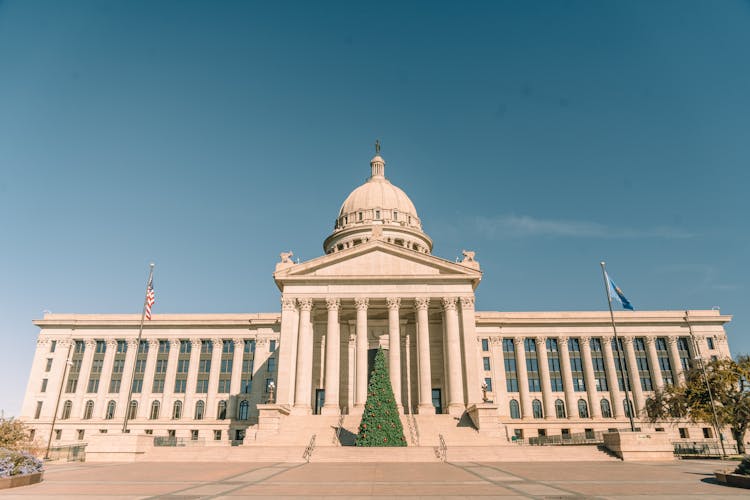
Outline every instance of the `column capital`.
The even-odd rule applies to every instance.
[[[419,297],[415,298],[415,308],[418,310],[426,310],[429,308],[430,298],[428,297]]]
[[[329,311],[338,311],[340,307],[340,299],[335,297],[327,297],[326,300],[326,306]]]
[[[542,347],[546,349],[546,343],[547,337],[545,336],[536,336],[535,339],[536,344],[538,347]]]
[[[147,340],[149,347],[149,349],[154,348],[158,348],[160,341],[159,343],[159,339],[151,338]]]
[[[645,343],[646,343],[648,347],[654,346],[656,342],[656,338],[652,336],[648,336],[646,337],[645,338]]]
[[[37,339],[37,345],[46,345],[51,343],[51,339],[49,338],[43,338],[41,337]]]
[[[581,346],[582,349],[585,345],[585,347],[590,348],[590,344],[591,336],[580,336],[579,339]]]
[[[603,336],[602,335],[601,340],[603,344],[607,344],[611,347],[611,344],[614,338],[612,335],[606,335],[608,336]],[[604,345],[602,346],[604,349]]]
[[[218,346],[220,350],[223,347],[224,339],[220,337],[213,337],[210,339],[213,345],[214,349]]]
[[[107,349],[112,348],[116,348],[117,344],[117,339],[110,337],[105,339]]]
[[[677,342],[677,337],[670,336],[665,338],[669,346],[671,347],[676,346]]]
[[[524,337],[518,336],[514,336],[513,339],[514,345],[517,347],[523,347],[524,339]]]
[[[567,336],[559,336],[557,337],[558,341],[558,350],[563,344],[566,350],[568,347],[567,343],[569,339],[569,337]]]
[[[74,344],[74,340],[72,339],[61,339],[57,341],[59,346],[62,347],[68,347],[73,345]]]
[[[355,300],[355,306],[357,311],[365,311],[368,309],[369,305],[369,298],[367,297],[357,297],[353,300]]]
[[[462,296],[460,298],[462,309],[474,309],[475,305],[475,297],[473,296]]]
[[[624,345],[627,347],[629,347],[633,345],[633,337],[624,337],[621,339],[623,344]]]
[[[128,339],[127,340],[128,348],[132,347],[134,348],[138,348],[138,345],[139,343],[137,338],[130,338]]]
[[[234,337],[233,336],[232,341],[234,344],[234,348],[237,349],[239,345],[244,347],[244,343],[246,339],[242,337]]]
[[[191,348],[201,348],[203,341],[202,339],[198,338],[192,338],[188,340],[191,344]],[[177,340],[179,346],[179,340]]]
[[[490,338],[489,336],[489,341],[492,345],[496,345],[497,346],[502,345],[503,339],[501,336],[491,336]]]
[[[389,310],[399,310],[401,302],[401,298],[399,297],[388,297],[387,299],[386,297],[387,306]]]
[[[96,346],[96,340],[94,339],[86,339],[85,341],[86,349],[93,348]]]
[[[454,311],[456,310],[457,298],[455,297],[443,297],[442,300],[443,309],[446,311]]]
[[[297,300],[300,310],[305,311],[311,311],[313,303],[313,302],[312,298],[306,297],[301,297],[303,298],[298,298]]]
[[[286,297],[282,297],[281,299],[282,309],[284,311],[296,311],[297,307],[297,300],[293,298]]]

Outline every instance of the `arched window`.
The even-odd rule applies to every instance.
[[[94,403],[92,400],[88,400],[86,403],[84,412],[83,419],[87,420],[92,418],[93,415]]]
[[[130,402],[128,413],[128,420],[137,418],[138,403],[135,399]]]
[[[195,414],[194,419],[197,420],[202,420],[204,417],[205,404],[202,400],[198,400],[200,401],[196,402],[195,409]]]
[[[63,420],[69,419],[72,408],[72,403],[70,400],[66,400],[63,407],[62,412],[60,419]]]
[[[623,408],[625,412],[626,417],[631,417],[633,408],[632,401],[627,401],[629,400],[625,399],[623,401]]]
[[[541,402],[537,399],[532,400],[532,408],[533,418],[538,419],[544,418],[543,417],[543,413],[542,406]]]
[[[115,417],[116,403],[114,400],[110,400],[107,406],[106,414],[105,415],[105,419],[112,419]]]
[[[180,401],[175,401],[173,407],[172,419],[180,419],[182,415],[182,402]]]
[[[519,406],[518,402],[514,399],[510,401],[510,415],[512,419],[519,419],[521,418]]]
[[[160,408],[160,402],[158,401],[153,401],[151,407],[149,418],[152,420],[156,420],[159,418]]]
[[[588,418],[589,416],[588,408],[587,403],[584,399],[579,399],[578,404],[578,413],[580,418]]]
[[[565,404],[564,403],[561,399],[557,399],[555,402],[555,406],[556,416],[558,418],[566,418]]]
[[[602,416],[604,418],[611,418],[612,416],[611,407],[609,401],[606,399],[602,399],[600,404],[601,408]]]
[[[248,420],[249,406],[248,400],[244,400],[240,403],[238,413],[238,420]]]
[[[227,402],[224,400],[218,401],[217,417],[220,421],[226,419],[227,407]]]

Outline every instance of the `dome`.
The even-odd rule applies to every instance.
[[[415,206],[405,192],[386,179],[384,174],[385,160],[377,153],[370,162],[371,176],[365,183],[352,191],[342,204],[334,225],[334,233],[325,240],[324,247],[326,253],[344,249],[368,240],[373,233],[374,226],[378,226],[377,234],[381,239],[425,253],[431,252],[432,242],[422,231],[421,221],[418,216]]]

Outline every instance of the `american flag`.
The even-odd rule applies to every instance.
[[[146,297],[145,311],[145,315],[146,319],[151,320],[151,312],[152,306],[155,302],[155,293],[153,287],[152,281],[149,281]]]

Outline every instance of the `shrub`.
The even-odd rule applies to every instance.
[[[0,448],[0,478],[34,473],[43,471],[43,462],[28,453]]]
[[[750,454],[743,457],[741,462],[734,472],[734,474],[738,474],[750,476]]]

